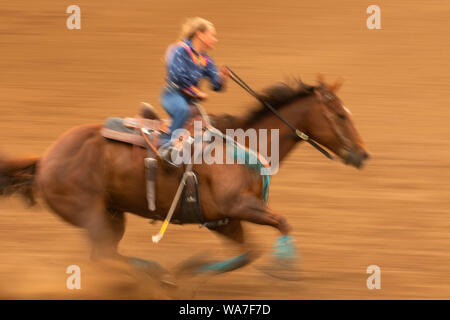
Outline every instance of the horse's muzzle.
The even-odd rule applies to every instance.
[[[5,195],[6,192],[5,191],[6,186],[8,185],[8,181],[7,177],[2,174],[0,174],[0,195]]]
[[[364,164],[370,157],[369,153],[365,150],[364,149],[352,150],[343,149],[342,151],[341,149],[340,155],[346,165],[350,165],[355,167],[358,169],[362,169],[364,165]]]

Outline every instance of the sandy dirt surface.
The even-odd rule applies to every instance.
[[[63,222],[44,206],[28,209],[15,197],[0,200],[0,298],[144,298],[245,299],[347,299],[450,298],[450,211],[449,187],[450,171],[450,105],[450,43],[448,39],[450,3],[443,1],[380,1],[382,30],[366,29],[367,2],[356,0],[282,1],[278,3],[259,1],[131,1],[77,0],[82,12],[82,30],[66,29],[66,9],[72,1],[2,1],[0,9],[0,149],[11,155],[40,154],[64,131],[79,124],[103,122],[106,117],[135,115],[140,100],[152,103],[163,113],[157,98],[164,81],[163,55],[168,44],[176,40],[181,22],[188,16],[201,15],[215,23],[220,41],[212,54],[218,64],[228,64],[256,89],[293,76],[301,76],[307,82],[313,82],[320,71],[331,81],[341,75],[346,81],[339,94],[353,114],[356,124],[372,155],[367,167],[361,171],[327,160],[310,146],[302,145],[289,155],[271,184],[270,206],[290,220],[302,258],[303,280],[299,282],[284,282],[267,277],[256,268],[266,257],[241,270],[208,279],[194,279],[182,284],[177,292],[169,292],[145,277],[121,265],[104,267],[90,263],[88,243],[82,231]],[[120,246],[120,253],[156,260],[169,269],[196,253],[209,249],[224,255],[235,252],[208,231],[197,226],[170,226],[163,241],[157,245],[152,244],[151,235],[156,233],[161,224],[150,225],[147,220],[129,214],[126,234]],[[211,113],[242,114],[253,100],[241,89],[231,83],[225,94],[211,93],[205,108]],[[269,227],[246,225],[250,240],[269,252],[278,232]],[[82,290],[66,290],[66,268],[74,263],[82,269]],[[367,290],[366,267],[377,264],[381,269],[381,290]]]

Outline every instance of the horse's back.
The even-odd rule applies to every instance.
[[[81,125],[70,129],[64,133],[48,148],[39,161],[37,176],[38,183],[42,185],[47,181],[57,179],[61,181],[68,181],[71,176],[76,174],[79,178],[93,173],[95,171],[87,171],[97,169],[101,163],[102,151],[105,139],[101,136],[100,131],[102,125],[98,124],[92,124],[90,125]]]
[[[43,157],[45,157],[56,152],[66,153],[67,152],[72,152],[77,149],[85,142],[93,138],[100,137],[101,124],[87,124],[77,126],[66,131],[50,146],[44,154]]]

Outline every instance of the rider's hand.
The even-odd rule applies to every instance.
[[[199,91],[197,95],[199,99],[204,100],[208,98],[208,95],[206,93]]]
[[[219,74],[222,79],[226,79],[227,78],[231,75],[229,71],[226,66],[221,66],[219,72]]]

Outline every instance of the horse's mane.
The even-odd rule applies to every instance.
[[[287,104],[299,98],[309,96],[314,93],[314,89],[318,87],[306,84],[300,79],[294,79],[290,84],[283,82],[278,82],[264,89],[259,93],[257,93],[258,96],[270,104],[274,109],[278,109]],[[219,130],[230,128],[242,127],[250,125],[264,117],[267,114],[271,112],[267,107],[263,106],[261,102],[257,102],[257,106],[251,108],[249,112],[243,116],[234,116],[227,114],[218,115],[213,117],[215,124]]]

